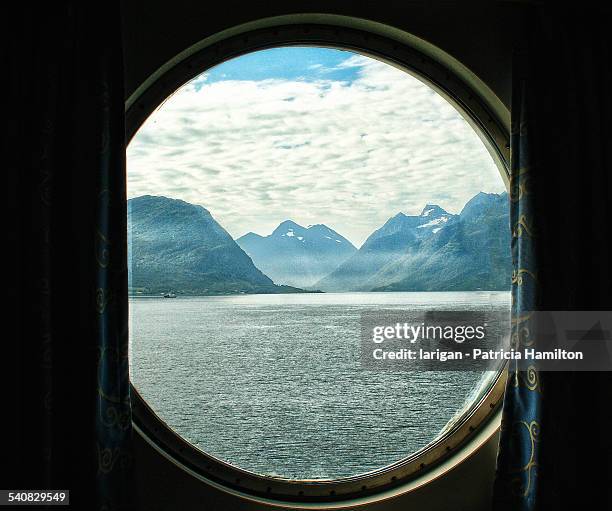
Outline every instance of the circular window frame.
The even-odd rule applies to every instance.
[[[352,51],[372,57],[400,68],[431,87],[448,100],[472,126],[491,154],[507,185],[509,164],[509,135],[503,123],[477,92],[447,66],[414,47],[389,37],[358,28],[316,23],[299,23],[253,29],[213,42],[184,57],[130,97],[126,107],[126,144],[130,141],[152,112],[180,87],[208,69],[223,62],[255,51],[284,46],[319,46]],[[505,370],[500,370],[483,394],[444,435],[422,449],[388,466],[361,475],[331,480],[293,480],[260,475],[229,464],[198,449],[174,431],[160,419],[131,383],[134,428],[152,446],[177,465],[199,478],[221,488],[258,500],[283,504],[312,503],[335,503],[376,496],[405,485],[457,455],[498,415],[505,388]]]

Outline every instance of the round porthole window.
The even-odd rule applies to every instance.
[[[509,312],[510,264],[508,198],[502,177],[503,133],[497,126],[481,127],[482,107],[463,85],[437,82],[435,64],[386,40],[368,36],[366,47],[361,32],[292,27],[235,39],[202,50],[171,69],[134,103],[127,115],[131,139],[127,152],[131,378],[136,398],[135,423],[173,457],[205,477],[252,493],[299,499],[338,498],[395,484],[451,454],[490,414],[500,397],[500,370],[444,370],[442,365],[423,370],[369,365],[363,354],[375,351],[363,329],[384,314],[435,314],[440,311]],[[381,349],[378,357],[397,359],[401,352]],[[430,65],[428,76],[418,70]]]

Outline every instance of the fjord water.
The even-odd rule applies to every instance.
[[[363,368],[360,361],[360,315],[369,309],[508,311],[510,304],[509,292],[427,292],[246,295],[175,298],[137,297],[130,299],[130,372],[134,386],[162,420],[196,447],[224,461],[253,472],[294,479],[329,479],[352,476],[387,466],[419,450],[437,438],[449,423],[474,401],[491,373],[465,372],[444,372],[374,371]]]

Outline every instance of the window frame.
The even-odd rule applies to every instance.
[[[251,52],[282,46],[319,46],[354,51],[383,61],[405,71],[431,87],[453,104],[476,131],[494,159],[507,186],[509,181],[509,134],[503,123],[477,90],[463,80],[448,66],[413,46],[390,37],[358,28],[316,23],[298,23],[251,29],[204,45],[170,65],[133,94],[126,104],[126,144],[130,141],[152,112],[180,87],[213,66]],[[257,500],[285,503],[335,503],[371,497],[382,497],[386,491],[396,489],[426,474],[454,457],[460,461],[460,452],[494,421],[498,420],[505,387],[506,371],[502,370],[496,376],[485,393],[443,436],[419,451],[389,466],[361,475],[333,480],[293,480],[264,476],[235,467],[200,450],[178,435],[157,416],[131,383],[134,428],[149,444],[174,463],[193,475],[220,488]]]

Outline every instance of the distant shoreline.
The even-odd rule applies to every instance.
[[[510,289],[503,290],[497,289],[465,290],[458,290],[437,290],[425,291],[421,290],[409,291],[338,291],[331,292],[315,291],[306,291],[302,293],[237,293],[215,294],[177,294],[177,298],[221,297],[254,296],[280,296],[295,295],[312,294],[335,295],[368,294],[380,294],[387,295],[413,293],[493,293],[501,293],[505,292],[510,293]],[[137,294],[129,293],[128,298],[164,298],[164,294]]]

